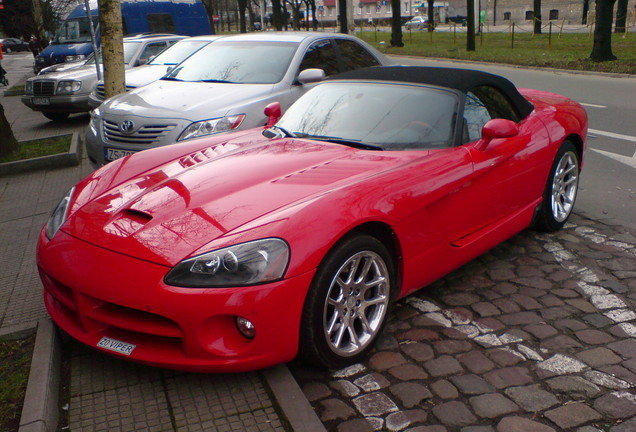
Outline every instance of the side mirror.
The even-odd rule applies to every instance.
[[[478,150],[484,150],[493,139],[509,138],[518,135],[519,131],[518,125],[513,121],[505,119],[491,119],[482,127],[482,136],[475,146]]]
[[[324,70],[315,68],[310,68],[304,70],[300,72],[298,76],[297,81],[302,85],[323,81],[326,75]]]
[[[266,106],[264,110],[264,114],[268,117],[268,121],[266,127],[268,128],[272,126],[280,119],[282,111],[281,107],[279,102],[272,102]]]

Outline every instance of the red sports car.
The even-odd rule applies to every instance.
[[[261,368],[300,357],[319,366],[338,367],[360,360],[373,346],[392,302],[426,285],[531,225],[548,232],[561,228],[573,210],[586,143],[587,121],[583,107],[563,96],[534,90],[518,90],[504,78],[477,71],[415,67],[380,67],[346,73],[324,81],[298,100],[282,117],[275,104],[268,107],[269,124],[262,128],[181,143],[138,153],[98,169],[70,190],[54,211],[38,241],[38,261],[48,313],[63,330],[85,344],[131,360],[157,366],[198,371],[236,371]]]

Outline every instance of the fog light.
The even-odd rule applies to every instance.
[[[253,339],[255,335],[255,327],[253,323],[245,318],[241,317],[236,317],[236,324],[237,328],[241,334],[245,337],[249,339]]]

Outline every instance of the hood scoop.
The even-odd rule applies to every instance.
[[[113,220],[112,220],[105,226],[104,230],[110,234],[120,237],[128,237],[133,235],[154,218],[148,213],[135,209],[127,208],[118,213]]]

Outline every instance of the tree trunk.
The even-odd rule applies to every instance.
[[[123,36],[121,6],[120,0],[100,0],[100,18],[101,40],[102,54],[104,69],[104,90],[106,99],[125,92],[124,58],[123,51]]]
[[[339,13],[340,33],[347,34],[348,34],[348,30],[347,7],[347,1],[345,0],[338,0]]]
[[[278,31],[282,31],[283,27],[282,5],[280,0],[272,0],[272,26]]]
[[[475,38],[475,4],[474,0],[467,0],[467,48],[466,46],[467,51],[475,51],[476,47]]]
[[[612,27],[613,17],[613,7],[616,0],[597,0],[596,5],[596,16],[593,47],[590,58],[593,61],[599,62],[617,60],[613,54],[611,44]]]
[[[534,34],[541,34],[542,32],[542,23],[541,4],[541,0],[533,0],[533,10]]]
[[[427,9],[428,9],[427,17],[428,21],[428,32],[433,32],[435,27],[435,20],[434,5],[434,1],[436,0],[427,0],[428,5]]]
[[[617,5],[615,25],[615,33],[625,33],[626,29],[627,16],[628,12],[628,0],[618,0]]]
[[[9,155],[18,151],[20,147],[18,142],[15,137],[12,131],[11,126],[8,121],[5,115],[4,108],[0,102],[0,156],[4,156]]]
[[[401,13],[401,0],[391,0],[392,14],[392,31],[391,35],[390,44],[393,47],[404,47],[402,30]]]
[[[242,33],[247,33],[247,27],[245,17],[246,12],[247,8],[247,0],[238,0],[237,3],[238,3],[239,25],[239,32]]]
[[[589,10],[589,1],[591,0],[583,0],[583,4],[582,19],[582,25],[587,25],[587,21]]]

